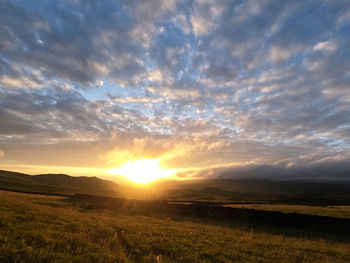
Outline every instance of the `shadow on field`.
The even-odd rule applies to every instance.
[[[175,218],[182,217],[213,221],[223,223],[239,222],[256,225],[285,227],[321,233],[328,233],[340,235],[347,239],[350,235],[350,219],[292,213],[286,213],[275,211],[268,211],[240,208],[224,207],[217,203],[203,202],[176,203],[165,201],[150,201],[132,200],[102,197],[79,194],[75,194],[70,200],[79,204],[80,207],[87,210],[106,209],[111,210],[119,214],[157,216],[163,216]]]

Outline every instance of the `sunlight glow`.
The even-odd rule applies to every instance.
[[[164,169],[159,166],[160,159],[143,159],[141,160],[129,161],[124,164],[119,168],[109,170],[111,174],[117,175],[121,175],[125,177],[134,182],[143,184],[148,183],[161,178],[168,177],[172,176],[177,170],[168,170]]]

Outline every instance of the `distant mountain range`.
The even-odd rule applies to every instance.
[[[163,181],[155,182],[147,186],[133,187],[122,185],[95,177],[75,177],[63,174],[49,174],[31,175],[20,173],[0,170],[0,189],[33,193],[37,193],[71,195],[76,193],[111,197],[117,197],[137,199],[187,200],[225,201],[226,202],[252,202],[256,201],[261,202],[277,202],[326,204],[350,204],[350,183],[337,181],[287,181],[256,179],[219,179],[197,180],[175,181]]]

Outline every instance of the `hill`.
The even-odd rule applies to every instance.
[[[68,195],[77,193],[86,194],[91,194],[104,196],[119,197],[120,186],[114,182],[105,180],[95,177],[75,177],[64,174],[47,174],[31,175],[8,171],[0,170],[0,188],[3,189],[23,192],[36,193],[59,194],[64,194]]]
[[[134,199],[150,199],[184,201],[203,201],[251,203],[251,202],[268,203],[287,203],[309,205],[350,205],[350,183],[338,181],[290,181],[255,179],[222,179],[224,178],[201,180],[169,181],[157,181],[145,186],[132,186],[120,185],[111,181],[105,180],[95,177],[75,177],[64,174],[46,174],[32,175],[0,170],[0,189],[24,192],[69,195],[76,194],[85,194],[112,197],[118,197]]]
[[[279,202],[301,204],[325,204],[329,205],[338,204],[350,204],[350,183],[343,181],[289,181],[258,179],[229,179],[224,179],[193,180],[187,181],[165,181],[156,183],[153,188],[158,189],[160,195],[161,194],[168,199],[185,200],[239,201],[246,202],[256,201]]]

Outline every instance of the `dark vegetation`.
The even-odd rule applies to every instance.
[[[209,180],[198,180],[186,182],[162,182],[158,183],[158,188],[163,189],[165,197],[175,200],[204,200],[236,202],[284,203],[310,205],[350,205],[350,182],[342,181],[285,181],[273,180],[251,179],[211,179]]]
[[[188,217],[194,217],[202,219],[208,219],[223,222],[241,221],[247,223],[272,225],[277,226],[289,227],[306,229],[321,232],[327,232],[350,236],[350,219],[292,213],[285,213],[277,211],[269,211],[232,207],[224,207],[221,203],[207,202],[191,202],[183,203],[160,201],[151,201],[131,200],[102,197],[88,195],[76,194],[70,198],[86,209],[109,209],[122,214],[133,214],[155,216]]]

